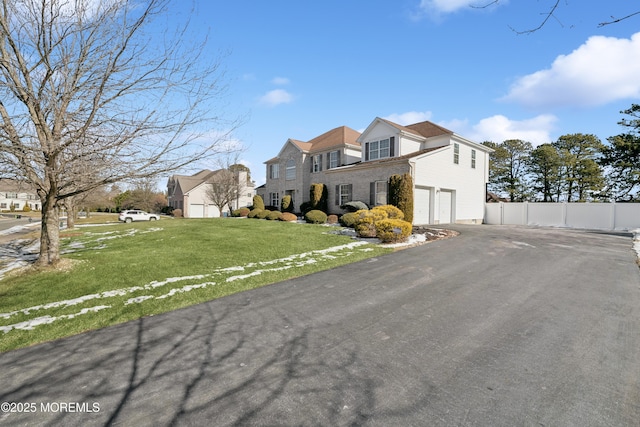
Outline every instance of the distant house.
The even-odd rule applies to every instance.
[[[237,198],[228,205],[224,207],[222,214],[219,210],[212,202],[211,198],[207,195],[207,188],[210,188],[215,181],[217,176],[221,176],[222,170],[210,171],[212,170],[203,170],[191,176],[178,175],[174,175],[169,178],[167,185],[167,193],[169,206],[175,209],[181,209],[185,218],[204,218],[219,217],[228,212],[244,206],[252,205],[255,193],[254,184],[251,180],[248,171],[242,170],[236,170],[236,177],[240,187]]]
[[[2,178],[0,181],[0,211],[23,211],[25,206],[29,206],[30,210],[40,210],[41,206],[40,199],[35,190],[18,181],[10,179]]]
[[[321,183],[327,186],[329,193],[329,213],[342,213],[340,206],[349,201],[361,201],[373,206],[387,203],[387,183],[391,175],[408,173],[412,176],[414,185],[414,224],[482,223],[484,215],[485,191],[488,178],[489,154],[492,150],[433,123],[427,121],[404,126],[376,117],[362,134],[345,126],[333,129],[307,142],[291,139],[287,140],[277,156],[265,162],[267,170],[266,182],[259,192],[268,204],[278,207],[283,195],[290,195],[296,208],[310,199],[309,192],[311,183]]]

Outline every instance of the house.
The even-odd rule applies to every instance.
[[[222,169],[213,171],[207,169],[190,176],[180,175],[172,175],[168,181],[167,186],[168,204],[174,209],[181,209],[184,218],[203,218],[220,217],[228,212],[244,206],[252,205],[255,185],[250,179],[249,170],[245,168],[234,168],[235,180],[238,186],[237,197],[229,204],[224,207],[222,214],[214,204],[209,193],[215,182],[219,183],[227,170]]]
[[[291,195],[296,208],[310,199],[309,191],[311,183],[321,183],[327,186],[329,194],[329,213],[339,214],[343,212],[340,206],[349,201],[361,201],[373,206],[387,203],[387,184],[390,176],[396,174],[411,174],[414,185],[414,225],[457,223],[483,223],[486,186],[488,179],[489,155],[492,150],[428,121],[403,126],[381,118],[375,118],[362,134],[345,126],[334,129],[307,142],[291,139],[287,140],[277,156],[265,162],[267,169],[267,178],[264,188],[260,192],[267,204],[278,206],[283,195]]]
[[[30,188],[23,183],[12,179],[2,178],[0,180],[0,211],[23,211],[25,206],[29,206],[30,210],[41,210],[41,202],[34,188]]]

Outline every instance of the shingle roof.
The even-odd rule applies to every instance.
[[[321,151],[329,148],[346,144],[361,146],[357,139],[360,135],[360,133],[346,126],[340,126],[342,127],[335,128],[309,141],[311,145],[310,151]]]
[[[400,125],[385,119],[379,119],[395,127],[400,130],[418,135],[423,137],[428,138],[441,135],[450,135],[454,133],[454,132],[428,121],[425,121],[405,126]]]
[[[221,171],[213,171],[205,169],[193,175],[189,176],[177,175],[173,175],[171,178],[175,180],[179,185],[181,189],[183,194],[188,192],[202,183],[210,179],[210,178]]]
[[[336,172],[348,168],[369,167],[377,165],[386,163],[402,161],[406,160],[434,151],[444,148],[441,146],[439,147],[434,147],[421,150],[404,155],[395,157],[390,157],[386,158],[355,163],[341,167],[328,170],[327,172]]]

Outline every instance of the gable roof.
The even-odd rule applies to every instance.
[[[384,122],[392,126],[401,131],[412,134],[424,137],[425,138],[429,138],[442,135],[450,135],[454,134],[454,132],[443,127],[435,124],[429,121],[425,121],[403,126],[385,119],[377,118],[377,120]]]
[[[213,171],[206,169],[190,176],[177,175],[173,175],[170,179],[174,180],[177,186],[179,186],[183,194],[187,193],[204,182],[208,180],[213,176],[220,172],[221,170]]]
[[[351,145],[360,146],[360,144],[357,140],[360,135],[360,133],[346,126],[340,126],[322,134],[309,141],[311,147],[310,151],[319,151],[326,150],[333,147],[347,144]]]

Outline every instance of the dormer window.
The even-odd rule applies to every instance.
[[[394,137],[378,140],[365,143],[365,161],[372,160],[382,159],[384,158],[393,157],[394,153]]]

